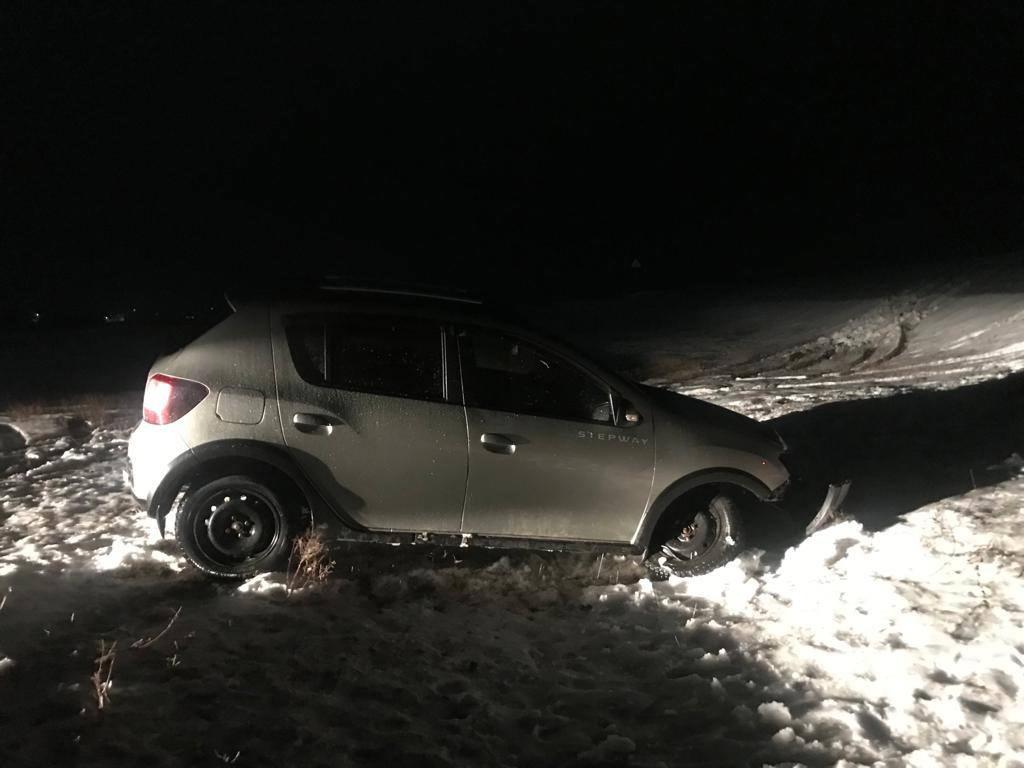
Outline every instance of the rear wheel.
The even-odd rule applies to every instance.
[[[733,498],[724,494],[717,494],[706,504],[693,507],[672,518],[669,529],[657,540],[652,543],[652,551],[644,563],[652,579],[663,580],[673,575],[685,577],[707,573],[725,564],[739,553],[743,545],[743,529],[739,507]]]
[[[261,572],[277,570],[286,567],[292,541],[299,532],[299,516],[289,511],[282,492],[248,476],[236,475],[217,479],[189,492],[183,500],[175,521],[175,535],[182,553],[199,570],[216,577],[244,579]]]

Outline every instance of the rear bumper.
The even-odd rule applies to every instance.
[[[128,490],[137,503],[152,516],[156,515],[153,499],[157,489],[180,456],[192,453],[172,425],[162,426],[139,422],[129,437],[127,465],[124,470],[124,478]]]
[[[148,510],[149,504],[148,498],[140,495],[136,490],[131,458],[130,457],[125,460],[125,466],[123,470],[123,478],[126,489],[130,494],[139,508]]]
[[[141,512],[155,519],[156,513],[154,506],[151,504],[152,498],[146,495],[143,491],[139,490],[134,478],[131,460],[127,458],[123,472],[123,476],[125,488],[132,498],[134,502],[134,508],[137,513]]]

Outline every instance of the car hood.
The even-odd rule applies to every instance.
[[[725,408],[698,399],[648,385],[641,385],[644,393],[656,408],[669,418],[684,422],[688,429],[702,434],[711,442],[722,445],[733,445],[762,450],[781,450],[783,446],[776,432],[768,425]]]

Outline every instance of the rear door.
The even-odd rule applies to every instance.
[[[464,501],[467,470],[467,445],[465,415],[461,403],[450,401],[446,357],[447,337],[440,323],[430,319],[360,312],[283,315],[274,325],[274,349],[284,441],[306,474],[333,505],[359,525],[376,530],[459,532]]]
[[[469,477],[463,533],[522,537],[615,542],[629,541],[645,508],[653,481],[654,445],[652,420],[630,427],[616,427],[611,420],[611,391],[606,384],[573,361],[535,343],[484,327],[463,327],[457,332],[469,436]]]

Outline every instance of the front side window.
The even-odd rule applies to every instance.
[[[459,336],[464,391],[467,405],[480,408],[568,419],[608,423],[611,417],[610,394],[607,388],[580,368],[561,357],[519,339],[494,331],[479,329],[464,329]]]
[[[426,400],[440,400],[444,398],[443,375],[443,337],[440,325],[428,320],[370,315],[353,314],[295,318],[285,327],[296,370],[309,383],[342,389]]]

